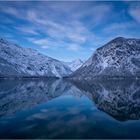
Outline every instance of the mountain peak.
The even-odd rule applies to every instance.
[[[78,63],[84,62],[79,58],[76,59],[71,62],[80,62]]]
[[[78,68],[82,66],[84,62],[80,59],[78,58],[70,62],[64,62],[64,64],[68,66],[72,71],[76,71]]]
[[[117,37],[103,46],[97,49],[93,55],[83,64],[81,68],[76,71],[73,75],[76,75],[76,77],[89,78],[106,76],[109,77],[140,77],[140,39],[130,38]]]
[[[113,39],[114,40],[118,41],[119,40],[123,40],[127,38],[121,37],[120,36]]]
[[[110,43],[114,42],[113,43],[119,42],[122,43],[127,40],[126,38],[122,37],[117,37],[115,38],[108,43],[112,42]]]
[[[123,47],[124,49],[128,47],[129,45],[129,47],[133,45],[133,46],[139,44],[140,40],[140,39],[132,38],[117,37],[107,43],[101,47],[96,50],[99,51],[100,51],[105,48],[106,51],[107,48],[111,50],[114,48],[114,49],[117,48]]]
[[[115,43],[122,43],[127,40],[125,39],[127,38],[121,37],[117,37],[113,39],[109,42],[106,44]]]
[[[118,37],[115,38],[108,43],[108,44],[111,43],[117,43],[115,42],[120,43],[133,41],[139,41],[140,39],[132,38]]]

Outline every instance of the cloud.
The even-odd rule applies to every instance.
[[[75,44],[69,44],[71,45],[67,46],[67,49],[73,51],[80,51],[82,49],[79,45]]]
[[[33,43],[34,44],[35,44],[40,47],[44,49],[54,49],[52,50],[60,48],[60,43],[61,45],[61,47],[68,45],[64,42],[60,40],[56,41],[52,40],[54,39],[48,38],[32,38],[34,37],[30,38],[29,36],[28,41],[29,41]]]
[[[38,35],[39,34],[36,30],[31,27],[27,27],[23,26],[25,27],[21,26],[19,27],[15,27],[17,30],[23,33],[29,34]]]
[[[60,40],[64,39],[63,40],[65,39],[76,43],[84,43],[88,38],[89,34],[91,34],[88,29],[84,27],[84,26],[81,22],[75,21],[77,22],[73,22],[65,24],[54,23],[47,25],[45,25],[49,28],[46,31],[50,37],[57,39],[62,39]]]
[[[105,4],[101,4],[99,5],[95,5],[94,8],[89,10],[90,16],[91,14],[92,20],[94,25],[99,24],[99,22],[104,21],[107,16],[111,11],[112,13],[112,6],[108,4],[109,5]]]
[[[140,22],[140,5],[136,6],[134,6],[129,9],[129,13],[139,24]]]
[[[65,58],[65,52],[74,51],[80,55],[85,53],[86,54],[91,53],[91,50],[94,50],[94,48],[100,47],[105,41],[107,37],[105,33],[111,34],[117,32],[119,35],[120,31],[126,31],[130,28],[131,24],[123,21],[120,24],[119,21],[116,17],[114,9],[112,2],[90,2],[92,1],[87,2],[75,1],[77,2],[71,1],[59,1],[61,2],[53,1],[47,1],[27,2],[19,2],[5,3],[4,6],[1,2],[0,9],[1,14],[6,15],[9,20],[13,20],[14,22],[8,26],[5,24],[7,29],[2,29],[6,32],[9,28],[12,35],[16,37],[18,34],[20,40],[24,39],[24,41],[27,40],[29,44],[33,45],[33,47],[40,49],[41,52],[43,50],[39,48],[45,49],[43,51],[50,49],[57,50],[62,49],[64,53]],[[113,20],[113,25],[111,20]],[[121,14],[116,13],[119,15]]]
[[[2,11],[12,15],[20,19],[23,19],[29,22],[34,26],[40,30],[45,34],[49,35],[51,38],[55,38],[56,40],[61,39],[65,39],[78,44],[84,43],[94,34],[89,31],[90,30],[84,23],[81,19],[90,16],[90,20],[91,18],[96,23],[102,20],[107,14],[111,8],[107,5],[105,4],[101,4],[94,2],[94,4],[90,5],[88,4],[90,3],[82,2],[42,2],[40,3],[35,3],[34,6],[26,9],[11,6],[7,8],[3,8],[3,10]],[[28,28],[29,29],[21,29],[21,31],[23,31],[27,33],[31,33],[36,34],[33,30]],[[25,7],[30,7],[28,6],[32,3],[28,3]],[[91,23],[90,27],[94,26]]]
[[[102,30],[105,32],[117,32],[115,31],[119,32],[117,31],[123,31],[131,27],[133,27],[134,23],[135,22],[124,22],[120,23],[113,23],[107,26]]]
[[[80,45],[76,44],[72,43],[74,44],[70,43],[60,40],[54,42],[54,40],[49,38],[43,39],[45,38],[40,39],[32,38],[28,38],[29,41],[39,46],[44,49],[57,49],[61,47],[61,48],[66,49],[72,51],[78,51],[82,50],[82,47]]]
[[[8,14],[18,17],[19,17],[19,13],[16,9],[12,7],[8,7],[6,8],[2,6],[0,6],[0,11],[1,11]]]
[[[28,42],[29,41],[35,44],[40,46],[42,48],[46,49],[51,48],[49,45],[49,41],[46,39],[38,39],[32,38],[28,38]],[[53,46],[53,43],[52,44]]]
[[[21,19],[24,18],[24,20],[28,21],[33,27],[38,29],[45,34],[50,36],[50,37],[54,38],[58,40],[59,39],[65,39],[69,40],[73,42],[80,43],[84,43],[87,39],[87,37],[91,34],[88,29],[88,28],[85,27],[81,21],[76,20],[69,22],[60,22],[54,21],[55,19],[48,17],[45,15],[44,17],[44,12],[42,15],[42,12],[38,12],[41,10],[34,11],[36,10],[31,9],[26,11],[25,12],[23,16],[21,11],[21,15],[20,16],[20,12],[14,12],[19,14],[14,14],[17,17]],[[38,34],[32,27],[15,27],[20,31],[25,33]],[[13,12],[12,13],[8,12],[8,13],[13,15]]]
[[[32,41],[36,44],[41,45],[45,45],[49,42],[45,39],[39,39],[41,40],[36,40]]]

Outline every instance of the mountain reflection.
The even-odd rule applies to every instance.
[[[16,80],[18,81],[9,80],[7,83],[7,80],[1,80],[0,83],[0,114],[1,116],[32,108],[37,105],[51,100],[57,97],[64,95],[70,95],[80,97],[85,96],[89,98],[90,100],[96,104],[97,108],[107,113],[112,116],[118,120],[127,120],[140,119],[140,81],[133,81],[129,80],[125,81],[120,80],[98,81],[71,81],[71,82],[64,80],[49,79],[45,80],[39,80],[35,79],[37,80]]]
[[[115,119],[123,121],[126,120],[133,120],[140,119],[140,81],[136,80],[108,80],[104,81],[74,81],[73,83],[82,91],[90,93],[90,94],[92,97],[92,99],[95,103],[98,109],[99,109],[107,113],[115,118]]]
[[[81,96],[82,94],[79,89],[78,89],[69,82],[61,80],[58,80],[50,78],[51,79],[41,80],[28,80],[30,79],[24,80],[8,80],[10,81],[5,80],[1,80],[0,83],[0,116],[13,113],[19,111],[28,109],[33,107],[38,104],[40,104],[44,102],[46,102],[54,98],[64,95],[70,94],[76,96]]]

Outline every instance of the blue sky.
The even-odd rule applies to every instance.
[[[84,60],[89,58],[96,49],[96,48],[100,47],[112,39],[119,36],[127,37],[140,38],[140,2],[116,1],[99,1],[101,2],[91,1],[87,2],[87,1],[51,1],[16,1],[8,2],[0,1],[0,36],[18,44],[24,47],[32,48],[36,49],[40,52],[57,59],[65,61],[70,61],[74,59],[79,58]]]

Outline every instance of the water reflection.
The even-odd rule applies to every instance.
[[[127,80],[127,81],[118,80],[112,81],[72,81],[51,79],[41,80],[31,80],[28,79],[24,80],[0,80],[0,138],[140,138],[140,133],[139,135],[140,127],[140,82],[138,81]]]
[[[110,80],[106,81],[84,81],[82,82],[74,81],[75,85],[77,85],[78,88],[84,91],[88,92],[92,95],[92,99],[96,104],[97,107],[102,110],[109,114],[115,118],[119,120],[123,120],[136,119],[140,119],[140,81],[130,80]]]
[[[9,80],[11,81],[3,80],[0,81],[0,116],[7,114],[13,113],[19,111],[28,109],[33,107],[44,102],[46,102],[54,98],[64,95],[70,94],[76,96],[80,96],[83,94],[78,90],[80,89],[75,88],[71,83],[66,81],[53,79],[49,78],[51,79],[41,80],[28,80],[30,79],[24,80],[15,80],[17,81]]]

